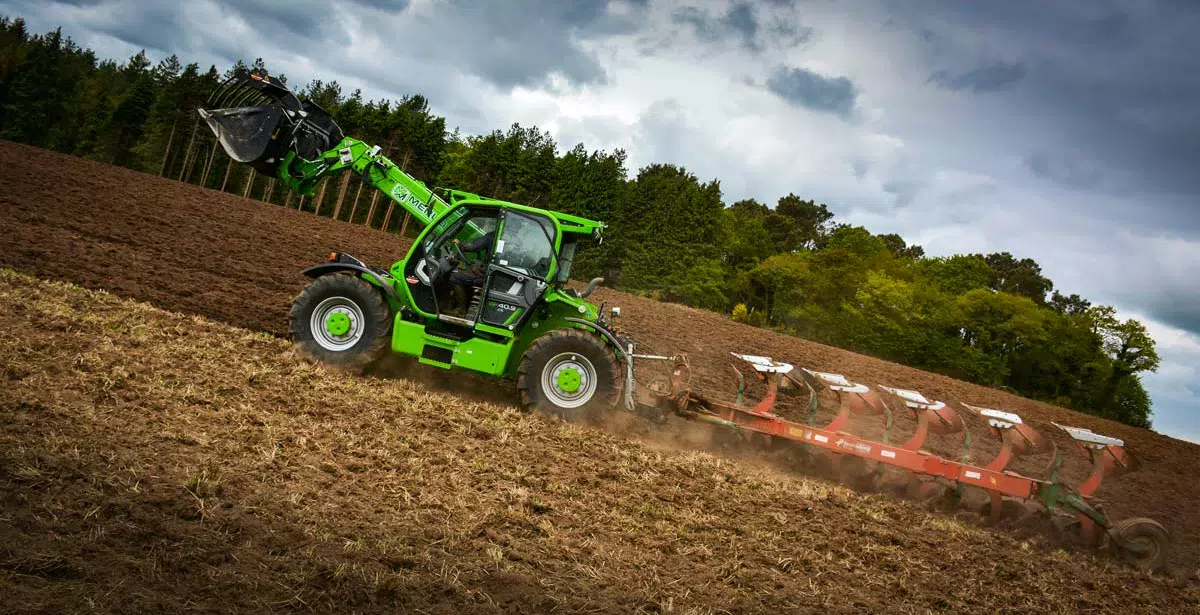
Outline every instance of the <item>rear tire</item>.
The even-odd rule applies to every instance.
[[[517,383],[522,407],[571,420],[594,419],[617,404],[620,390],[620,380],[617,360],[613,351],[596,337],[580,330],[572,329],[559,329],[538,338],[526,351],[519,366]]]
[[[331,274],[317,278],[295,298],[289,316],[291,337],[295,345],[307,358],[351,371],[360,371],[383,354],[387,347],[391,330],[392,314],[379,289],[359,277],[345,274]]]

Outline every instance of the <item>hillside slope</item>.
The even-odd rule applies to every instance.
[[[290,300],[307,282],[298,272],[333,250],[345,250],[373,263],[388,264],[404,253],[405,241],[391,235],[131,171],[11,143],[0,143],[0,265],[141,299],[172,310],[204,315],[230,324],[278,334],[284,332]],[[1087,458],[1048,423],[1052,421],[1085,427],[1124,439],[1142,466],[1140,470],[1105,482],[1099,493],[1115,517],[1146,516],[1162,521],[1176,538],[1172,565],[1186,574],[1200,566],[1200,485],[1193,478],[1200,463],[1200,447],[1150,432],[884,361],[731,322],[717,314],[647,300],[603,288],[593,298],[624,307],[623,325],[656,353],[688,352],[697,371],[696,382],[709,394],[733,393],[727,354],[731,351],[765,354],[806,367],[839,372],[866,383],[915,388],[944,401],[997,407],[1018,413],[1056,441],[1066,460],[1065,475],[1077,484],[1088,474]],[[998,448],[980,421],[963,413],[974,436],[974,458],[981,463],[991,458]],[[930,441],[931,449],[956,455],[960,444],[956,436],[945,436]],[[1047,459],[1027,459],[1015,466],[1023,472],[1040,472]],[[500,386],[491,399],[504,404],[513,399],[510,387]],[[912,422],[900,417],[897,431],[912,430]]]
[[[1188,612],[1200,606],[1197,585],[1141,576],[1096,556],[1052,550],[1039,541],[981,529],[898,502],[699,453],[656,451],[606,433],[422,389],[411,381],[350,377],[301,361],[282,339],[0,269],[0,316],[12,332],[0,341],[0,518],[0,592],[6,612],[299,610],[471,612],[771,612],[798,607],[836,613],[869,612]]]

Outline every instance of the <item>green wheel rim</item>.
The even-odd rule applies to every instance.
[[[572,394],[577,392],[581,386],[582,378],[578,370],[573,367],[567,367],[558,372],[556,379],[557,388],[561,391],[568,394]]]
[[[340,336],[344,336],[351,330],[351,318],[342,312],[331,312],[325,322],[326,331],[331,335],[336,337]]]
[[[543,369],[541,376],[541,387],[548,401],[561,408],[573,409],[585,406],[594,396],[599,385],[595,367],[589,359],[578,353],[560,353],[549,360]]]
[[[312,311],[310,317],[310,329],[314,341],[323,349],[335,352],[353,349],[363,336],[366,322],[362,308],[351,299],[340,295],[323,299]]]

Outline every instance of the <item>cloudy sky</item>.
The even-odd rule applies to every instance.
[[[653,161],[680,163],[703,179],[720,178],[726,202],[752,197],[771,203],[789,191],[828,203],[840,219],[883,233],[896,231],[931,254],[1006,251],[1036,259],[1061,292],[1079,294],[1148,323],[1164,363],[1145,379],[1154,401],[1156,431],[1200,442],[1200,286],[1194,283],[1200,248],[1200,5],[1182,0],[1090,0],[936,3],[896,0],[852,3],[794,0],[191,0],[0,0],[0,13],[24,17],[35,32],[62,25],[66,34],[104,56],[125,58],[143,47],[155,60],[170,54],[223,69],[237,59],[261,57],[295,83],[332,79],[373,99],[422,92],[450,125],[475,134],[521,122],[552,130],[564,150],[580,141],[592,149],[625,148],[633,169]]]

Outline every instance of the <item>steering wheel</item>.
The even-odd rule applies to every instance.
[[[453,269],[456,262],[466,262],[465,256],[457,244],[451,241],[441,246],[441,250],[444,256],[440,259],[430,254],[425,255],[418,263],[413,272],[422,284],[432,287],[434,282],[429,270],[432,267],[436,276],[440,278],[443,274]]]
[[[448,245],[453,248],[453,255],[457,257],[459,263],[460,262],[465,263],[467,260],[458,243],[454,241],[449,241]]]
[[[421,283],[426,286],[432,286],[432,282],[426,269],[428,261],[427,258],[422,258],[414,269],[414,273]]]

